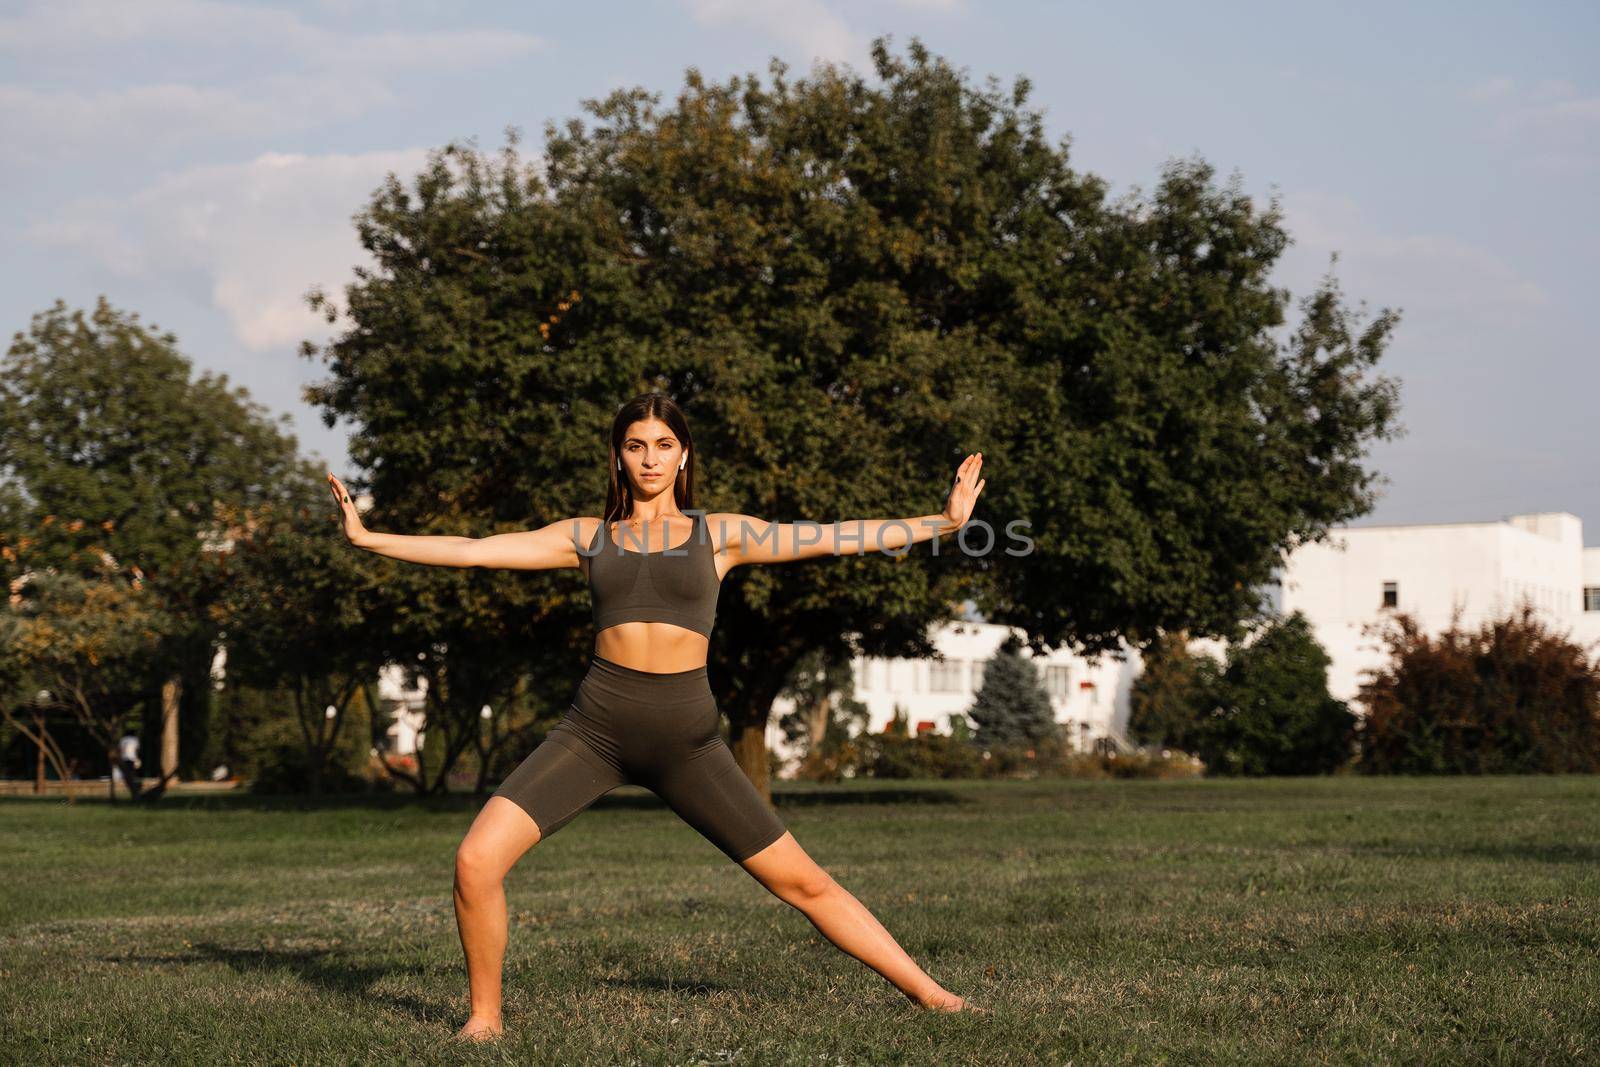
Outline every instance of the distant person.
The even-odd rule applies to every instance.
[[[339,479],[327,475],[348,540],[359,548],[405,561],[440,566],[542,570],[577,567],[589,582],[596,631],[594,657],[568,712],[483,806],[457,851],[454,899],[469,979],[471,1015],[456,1037],[479,1041],[502,1033],[502,966],[508,926],[503,877],[524,852],[571,821],[604,793],[624,783],[642,784],[774,895],[803,913],[835,946],[869,966],[921,1007],[950,1012],[974,1007],[927,975],[869,911],[809,857],[738,766],[719,729],[720,714],[707,678],[707,655],[721,581],[732,567],[898,548],[955,531],[968,521],[980,489],[981,452],[970,455],[958,467],[943,513],[904,520],[852,520],[820,528],[817,542],[799,538],[800,524],[776,524],[748,515],[694,511],[695,451],[686,418],[677,404],[663,393],[646,393],[623,404],[612,421],[609,444],[609,487],[603,516],[564,518],[539,529],[476,538],[369,532]]]
[[[123,735],[118,744],[118,769],[124,782],[135,800],[139,799],[141,795],[140,775],[138,769],[143,765],[139,754],[140,742],[137,736],[130,732]]]

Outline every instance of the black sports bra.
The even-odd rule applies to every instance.
[[[713,629],[720,585],[709,530],[702,513],[695,513],[692,533],[686,542],[651,552],[632,551],[612,541],[608,523],[601,521],[589,546],[589,582],[596,632],[629,621],[658,621],[678,625],[709,637]],[[637,540],[627,531],[620,532],[624,542]]]

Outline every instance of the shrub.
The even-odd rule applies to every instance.
[[[903,779],[908,778],[976,778],[984,774],[982,753],[970,742],[942,734],[927,733],[914,737],[897,736],[892,734],[869,734],[861,737],[859,746],[861,754],[858,773],[877,778]]]
[[[1205,765],[1198,758],[1182,751],[1150,748],[1142,748],[1130,753],[1066,753],[1048,771],[1049,776],[1075,778],[1162,779],[1194,778],[1205,774]]]
[[[1235,775],[1299,775],[1331,772],[1351,760],[1356,719],[1345,704],[1329,695],[1326,682],[1329,656],[1317,642],[1304,615],[1297,611],[1289,616],[1269,619],[1251,642],[1230,648],[1227,665],[1210,690],[1211,712],[1200,722],[1193,748],[1212,773]]]
[[[1195,757],[1179,751],[1147,749],[1128,754],[1088,754],[1074,751],[1065,737],[1058,733],[1034,743],[982,747],[965,738],[929,733],[913,737],[864,733],[823,753],[813,754],[802,763],[796,777],[812,781],[835,781],[849,777],[948,779],[1066,777],[1083,778],[1177,778],[1198,776],[1205,766]]]
[[[1372,773],[1463,773],[1594,772],[1600,769],[1600,670],[1591,664],[1588,650],[1547,629],[1529,603],[1507,617],[1488,621],[1473,633],[1460,629],[1458,611],[1445,631],[1434,638],[1424,634],[1414,617],[1399,612],[1378,629],[1391,658],[1362,685],[1359,697],[1367,711],[1359,732],[1360,768]]]

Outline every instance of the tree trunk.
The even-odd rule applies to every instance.
[[[38,732],[36,771],[34,792],[41,795],[44,791],[45,770],[44,720],[42,714],[36,714],[35,718],[36,728]]]
[[[766,742],[767,708],[756,715],[741,709],[738,714],[730,715],[730,745],[737,763],[764,799],[771,804],[771,791]]]
[[[792,671],[800,653],[787,647],[766,647],[761,658],[749,660],[731,668],[739,683],[726,685],[718,697],[718,705],[726,710],[730,725],[729,745],[738,764],[763,798],[771,804],[771,787],[766,735],[772,705]]]
[[[820,750],[832,713],[832,695],[828,694],[823,696],[812,705],[807,714],[808,736],[808,751],[813,752]]]
[[[179,700],[181,693],[181,682],[178,676],[173,676],[162,685],[162,738],[161,767],[163,783],[171,780],[177,775],[179,752]]]

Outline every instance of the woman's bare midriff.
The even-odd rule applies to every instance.
[[[659,622],[626,622],[609,627],[596,634],[595,653],[602,658],[633,669],[655,673],[673,673],[705,666],[708,658],[709,642],[705,636],[675,624]]]

